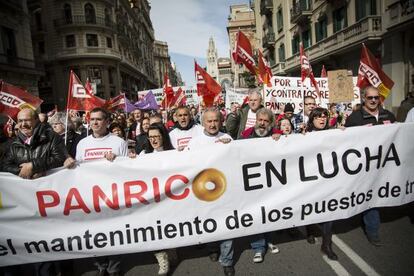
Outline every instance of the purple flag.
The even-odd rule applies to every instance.
[[[155,110],[159,109],[157,102],[154,95],[153,95],[152,91],[149,91],[144,97],[144,98],[134,104],[135,107],[142,110]]]
[[[133,104],[125,97],[125,112],[129,113],[137,109],[139,108],[137,107]]]

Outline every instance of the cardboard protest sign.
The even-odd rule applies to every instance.
[[[329,96],[329,100],[331,103],[346,102],[352,102],[354,95],[354,90],[353,92],[354,85],[352,80],[352,76],[348,76],[348,70],[336,70],[334,71],[328,71],[328,80]]]

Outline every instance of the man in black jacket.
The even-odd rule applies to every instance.
[[[60,136],[54,133],[52,129],[39,122],[36,112],[29,108],[21,110],[18,114],[17,119],[20,126],[18,134],[16,138],[11,144],[9,149],[6,154],[3,167],[4,171],[12,173],[26,179],[33,179],[44,175],[48,170],[62,166],[67,156],[64,143]]]
[[[360,110],[352,112],[345,122],[345,127],[360,126],[364,125],[368,126],[373,125],[394,123],[396,119],[394,115],[389,111],[382,108],[380,102],[379,90],[372,86],[364,88],[363,95],[364,103]],[[365,227],[365,232],[370,243],[376,246],[381,246],[381,241],[379,237],[380,216],[378,209],[374,208],[363,212],[363,219]]]

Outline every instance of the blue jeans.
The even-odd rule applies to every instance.
[[[368,210],[363,212],[363,219],[365,227],[365,231],[367,236],[370,237],[378,238],[378,232],[380,224],[380,218],[378,209],[370,209]]]
[[[220,242],[220,254],[219,261],[222,266],[232,266],[233,264],[233,255],[234,253],[233,240],[225,240]]]
[[[252,241],[250,243],[252,249],[253,249],[255,254],[258,253],[260,253],[264,255],[266,250],[266,243],[265,234],[256,234],[258,235],[254,235],[251,237]]]

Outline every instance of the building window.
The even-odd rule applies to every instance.
[[[278,11],[277,12],[277,28],[278,32],[284,31],[283,30],[283,18],[282,7],[279,7]]]
[[[111,12],[109,8],[105,8],[104,12],[105,18],[105,24],[106,26],[110,26],[111,24]]]
[[[355,1],[356,21],[358,21],[368,16],[372,15],[376,15],[376,0],[357,0],[359,1]]]
[[[106,43],[108,48],[112,48],[112,39],[110,37],[106,37]]]
[[[279,58],[279,62],[285,62],[285,48],[284,44],[281,44],[278,50]]]
[[[71,5],[66,3],[65,5],[64,3],[64,17],[65,21],[67,24],[71,24],[72,22],[72,14]]]
[[[3,44],[3,48],[4,52],[8,58],[8,59],[12,59],[16,57],[17,57],[17,52],[15,36],[14,30],[6,27],[1,27],[1,40]]]
[[[299,52],[299,44],[300,40],[299,35],[294,35],[294,36],[292,40],[292,54],[295,54]]]
[[[34,13],[35,18],[36,28],[38,31],[42,31],[43,29],[43,27],[41,15],[41,11],[38,11]]]
[[[96,16],[94,6],[90,3],[86,3],[84,7],[85,18],[85,22],[88,24],[95,24],[96,22]]]
[[[333,25],[334,33],[339,31],[346,27],[347,27],[347,15],[346,8],[345,6],[333,11]]]
[[[68,48],[73,47],[77,46],[76,45],[75,35],[68,35],[65,37],[66,43],[66,47]]]
[[[318,42],[321,40],[326,38],[327,36],[327,18],[326,16],[322,16],[315,24],[315,30],[316,38],[316,42]]]
[[[272,67],[275,63],[275,53],[274,48],[269,48],[271,49],[267,49],[269,50],[269,54],[268,58],[270,67]]]
[[[311,34],[311,30],[310,28],[302,32],[302,39],[304,48],[307,48],[311,46],[312,45]]]
[[[39,41],[38,44],[38,53],[41,54],[45,54],[45,42],[43,41]]]
[[[86,34],[86,38],[87,46],[90,47],[96,47],[100,46],[98,44],[98,38],[97,34]]]

